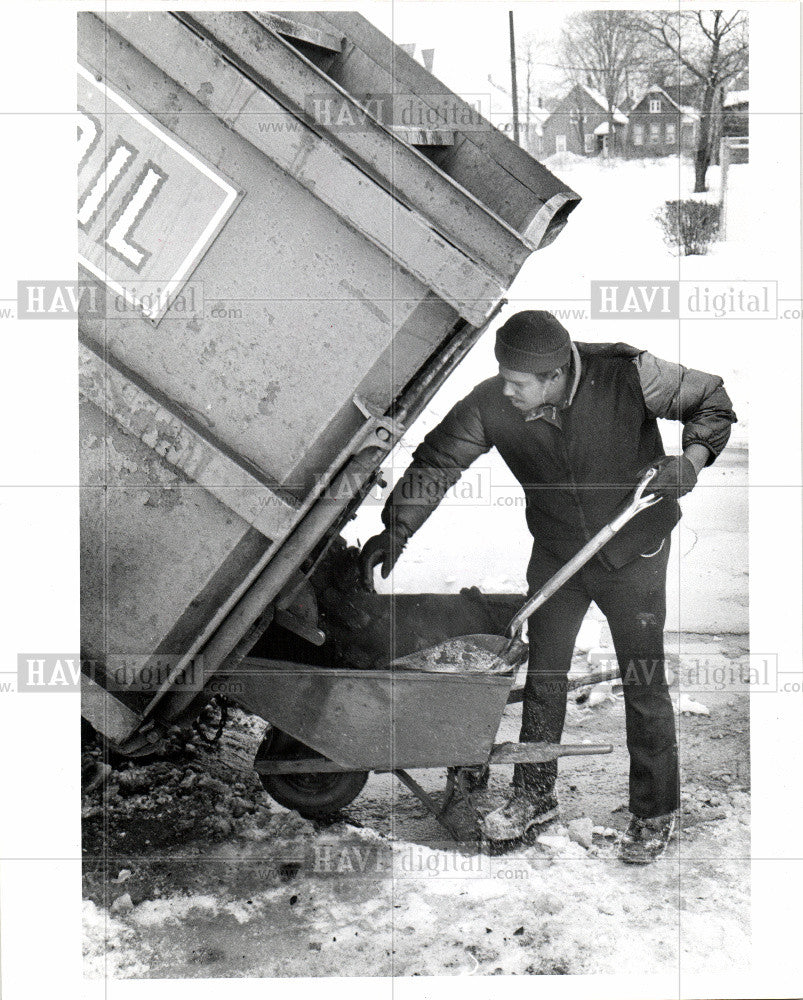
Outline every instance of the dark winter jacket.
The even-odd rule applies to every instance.
[[[569,394],[564,407],[543,406],[526,415],[512,406],[502,393],[504,382],[498,374],[476,386],[426,437],[414,453],[412,463],[392,493],[382,515],[385,526],[395,524],[408,536],[417,530],[468,466],[495,446],[525,491],[527,524],[538,546],[566,561],[615,515],[634,490],[641,470],[665,453],[656,419],[671,418],[683,422],[682,447],[698,443],[709,449],[709,465],[726,445],[735,416],[721,378],[668,362],[624,344],[574,344]],[[618,568],[642,553],[653,551],[681,518],[678,501],[667,498],[636,516],[597,556],[609,568]]]

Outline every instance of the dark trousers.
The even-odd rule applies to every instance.
[[[666,612],[666,579],[670,542],[667,536],[660,552],[650,557],[640,556],[618,570],[608,570],[595,557],[530,617],[528,625],[530,655],[524,695],[521,741],[561,742],[567,699],[567,679],[578,631],[592,600],[608,620],[623,682],[627,744],[630,756],[629,807],[633,814],[643,819],[669,813],[679,806],[678,757],[674,714],[666,683],[663,634]],[[540,795],[552,791],[557,775],[557,761],[552,763],[515,765],[513,784]],[[562,563],[535,545],[527,576],[531,593],[544,583]]]

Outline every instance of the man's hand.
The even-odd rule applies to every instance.
[[[685,495],[693,489],[697,481],[697,470],[691,460],[683,454],[678,456],[664,456],[650,466],[656,470],[656,475],[646,486],[645,493],[652,494],[663,497],[667,496],[680,497]]]
[[[374,570],[381,562],[381,575],[383,579],[387,578],[400,555],[407,541],[407,533],[402,529],[393,530],[385,529],[380,533],[370,538],[362,548],[359,559],[361,576],[363,585],[368,592],[375,592],[373,576]]]

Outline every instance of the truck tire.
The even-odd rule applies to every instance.
[[[368,772],[357,771],[338,773],[258,774],[263,787],[278,803],[310,819],[326,817],[335,813],[349,804],[357,797],[367,782]],[[282,731],[270,726],[255,756],[255,762],[264,760],[316,758],[323,756]]]

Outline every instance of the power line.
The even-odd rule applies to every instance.
[[[586,72],[598,72],[605,73],[610,72],[610,67],[590,66],[577,66],[561,63],[551,63],[532,60],[531,63],[533,65]],[[662,64],[661,59],[654,62],[644,63],[627,63],[627,69],[643,69],[647,70],[654,69]],[[518,56],[519,61],[525,61],[524,57]]]

